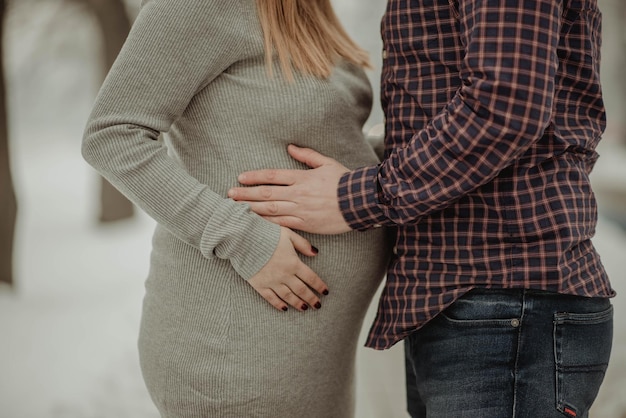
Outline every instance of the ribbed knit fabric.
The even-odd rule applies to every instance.
[[[299,74],[293,84],[266,74],[261,31],[253,0],[153,0],[145,1],[126,43],[100,91],[83,140],[83,155],[90,164],[157,221],[139,340],[141,364],[147,386],[163,417],[352,417],[355,350],[363,316],[384,273],[386,262],[385,231],[379,230],[335,236],[304,235],[321,251],[317,257],[305,260],[329,285],[330,295],[322,299],[322,310],[278,312],[256,293],[246,280],[258,272],[272,256],[279,238],[279,228],[252,213],[249,208],[224,197],[241,171],[263,168],[305,168],[287,155],[287,143],[312,147],[352,168],[375,163],[377,158],[360,133],[371,106],[371,88],[362,70],[342,61],[327,81]],[[166,131],[165,142],[157,140]]]

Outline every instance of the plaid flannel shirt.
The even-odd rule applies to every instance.
[[[596,206],[588,175],[598,155],[594,150],[605,127],[605,113],[600,84],[601,15],[594,0],[390,0],[382,24],[384,46],[381,97],[386,119],[385,158],[379,166],[358,169],[342,176],[338,191],[342,215],[353,229],[362,230],[378,226],[396,226],[397,236],[378,313],[366,344],[376,349],[386,349],[433,318],[471,288],[525,288],[592,297],[610,297],[615,295],[591,241],[597,220]]]

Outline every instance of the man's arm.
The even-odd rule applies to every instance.
[[[461,30],[461,43],[467,46],[460,73],[462,85],[450,103],[422,130],[416,133],[405,148],[397,149],[377,168],[369,167],[345,174],[340,181],[340,206],[351,228],[364,229],[374,224],[411,223],[425,215],[443,209],[459,198],[490,181],[522,154],[541,137],[550,120],[555,77],[558,66],[557,52],[561,11],[557,1],[482,0],[459,1],[459,19]]]

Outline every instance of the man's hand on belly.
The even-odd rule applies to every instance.
[[[340,211],[337,195],[337,187],[342,175],[350,170],[335,160],[318,153],[311,149],[289,145],[288,152],[293,158],[308,165],[312,170],[282,170],[272,169],[246,172],[241,174],[238,179],[241,184],[254,187],[240,187],[229,189],[228,196],[234,200],[248,203],[253,211],[274,223],[297,230],[320,234],[340,234],[351,230]]]

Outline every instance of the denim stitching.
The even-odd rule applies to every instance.
[[[527,293],[525,289],[522,296],[522,308],[519,319],[517,343],[516,356],[514,367],[514,372],[513,376],[514,380],[513,392],[512,413],[512,418],[516,418],[517,414],[517,386],[518,380],[519,360],[521,348],[522,334],[522,330],[524,322],[524,318],[526,309],[526,297]]]

